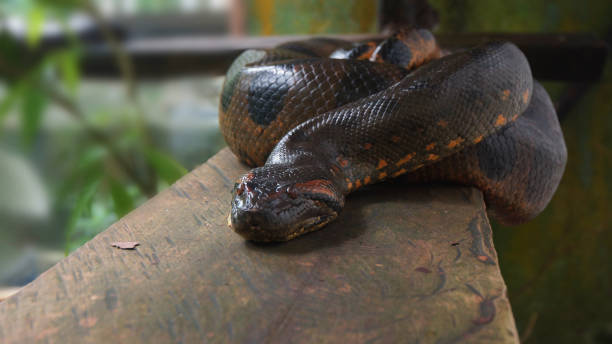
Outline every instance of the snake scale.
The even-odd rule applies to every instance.
[[[392,178],[400,178],[413,182],[449,182],[474,186],[482,190],[489,213],[504,224],[518,224],[533,218],[545,208],[560,182],[567,158],[565,143],[555,111],[548,94],[532,77],[528,62],[520,50],[511,43],[495,42],[453,53],[444,53],[438,46],[433,35],[427,30],[403,30],[381,42],[351,43],[339,40],[321,38],[283,44],[273,49],[244,51],[228,70],[220,101],[220,128],[231,150],[243,161],[254,168],[240,178],[234,187],[231,213],[228,221],[233,230],[250,241],[284,241],[320,228],[336,218],[343,207],[348,194],[366,185]]]

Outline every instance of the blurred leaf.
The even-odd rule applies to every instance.
[[[77,221],[84,213],[89,212],[95,195],[99,185],[99,182],[94,182],[86,187],[78,196],[73,209],[70,215],[66,230],[66,242],[65,253],[68,254],[69,250],[69,245],[73,238],[72,237],[75,230],[76,225]]]
[[[134,209],[134,201],[130,194],[127,191],[126,187],[113,178],[109,178],[110,189],[111,195],[114,205],[115,212],[118,217],[122,217]]]
[[[8,32],[4,30],[0,30],[0,72],[3,76],[6,75],[14,75],[19,62],[23,63],[24,57],[22,53],[22,50],[17,43],[14,37],[11,36]]]
[[[15,84],[8,86],[9,87],[4,97],[0,103],[0,123],[12,109],[15,105],[17,101],[21,96],[23,92],[24,88],[24,83],[20,82]]]
[[[93,167],[98,169],[104,160],[108,156],[108,152],[106,148],[99,146],[91,146],[81,151],[76,168],[79,170],[87,170]]]
[[[29,146],[32,142],[34,137],[38,131],[41,123],[42,115],[47,104],[47,96],[40,88],[33,85],[27,85],[24,91],[21,106],[22,104],[22,115],[21,122],[22,138],[25,144]]]
[[[150,149],[145,152],[145,157],[153,167],[158,174],[163,180],[169,184],[173,184],[177,180],[183,176],[188,172],[183,166],[171,157],[157,150]]]
[[[39,43],[43,30],[44,19],[45,15],[43,6],[35,4],[29,11],[27,17],[27,34],[26,38],[27,44],[31,47],[35,47]]]
[[[73,193],[78,192],[86,185],[102,180],[105,174],[104,161],[108,155],[108,151],[103,147],[86,145],[85,147],[77,152],[76,163],[70,164],[68,176],[63,181],[56,194],[59,202],[64,202],[66,197]],[[67,157],[68,161],[73,161],[72,157]]]
[[[47,9],[52,10],[55,15],[61,14],[63,12],[67,12],[67,14],[74,13],[75,10],[81,9],[89,2],[86,0],[34,0],[39,4],[47,7]]]
[[[73,94],[75,94],[79,84],[80,80],[79,60],[78,55],[76,51],[69,50],[59,55],[59,59],[58,63],[61,74],[65,87]]]
[[[70,252],[78,248],[108,227],[113,223],[117,221],[117,218],[113,211],[112,203],[95,196],[91,204],[89,214],[83,215],[77,219],[74,230],[72,234],[65,244],[65,251]]]

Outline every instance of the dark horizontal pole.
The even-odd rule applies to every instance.
[[[276,37],[196,37],[148,39],[133,39],[125,42],[125,48],[133,60],[137,75],[141,78],[155,78],[201,74],[223,74],[237,55],[247,48],[270,48],[287,41],[304,39],[308,36],[280,36]],[[561,81],[595,81],[600,78],[606,59],[608,48],[605,42],[589,34],[455,34],[451,35],[438,35],[438,40],[443,47],[451,49],[464,48],[492,41],[509,41],[515,43],[526,55],[531,65],[534,76],[539,79]],[[82,67],[87,76],[117,76],[118,70],[108,49],[102,46],[88,48]],[[381,39],[380,35],[345,35],[332,37],[354,40]]]
[[[255,37],[203,36],[180,36],[178,37],[146,38],[129,38],[123,41],[124,49],[132,59],[137,77],[141,79],[149,79],[206,74],[219,75],[225,72],[235,57],[248,48],[270,48],[284,42],[305,39],[312,36],[277,36]],[[583,82],[595,81],[600,78],[605,64],[609,48],[604,41],[590,34],[531,34],[480,33],[476,34],[441,34],[436,36],[443,47],[451,50],[469,47],[492,41],[509,41],[515,43],[526,55],[531,65],[534,77],[541,80]],[[119,70],[108,46],[90,41],[85,46],[85,53],[81,65],[83,74],[92,77],[118,77]],[[332,37],[356,41],[365,40],[379,40],[384,37],[380,35],[337,35]],[[41,50],[57,48],[57,44],[47,46],[43,44]]]
[[[492,41],[508,41],[517,45],[523,52],[529,61],[534,77],[541,80],[558,81],[585,82],[600,80],[610,48],[605,41],[592,34],[585,33],[563,34],[539,34],[479,33],[477,34],[445,35],[438,36],[441,45],[448,48],[458,48],[476,45]]]
[[[132,60],[138,78],[158,78],[204,74],[215,75],[221,75],[225,73],[235,58],[246,49],[261,48],[271,48],[285,42],[308,39],[313,36],[277,36],[255,37],[207,36],[183,36],[183,37],[135,39],[124,41],[124,48]],[[89,45],[82,63],[83,73],[88,76],[99,77],[118,77],[119,70],[106,44]],[[372,35],[344,35],[340,36],[326,36],[331,37],[357,41],[372,38]]]

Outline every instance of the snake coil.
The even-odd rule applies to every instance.
[[[545,208],[557,188],[565,167],[567,152],[555,111],[547,93],[532,77],[528,62],[520,50],[511,43],[495,42],[444,56],[431,33],[425,30],[400,31],[379,44],[369,42],[360,44],[328,39],[317,39],[288,43],[269,50],[248,50],[236,59],[228,71],[220,102],[220,128],[231,150],[244,162],[255,167],[236,182],[229,221],[232,228],[246,239],[257,241],[283,241],[320,228],[336,218],[344,205],[346,195],[366,185],[397,177],[414,182],[444,181],[474,186],[483,191],[489,213],[503,223],[515,224],[530,220]]]

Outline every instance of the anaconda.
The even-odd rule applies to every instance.
[[[240,159],[254,168],[239,179],[233,191],[230,225],[240,235],[253,241],[284,241],[317,229],[335,219],[343,207],[347,195],[364,186],[393,178],[401,178],[413,182],[444,181],[474,186],[483,191],[489,213],[503,223],[516,224],[532,219],[546,207],[560,182],[567,158],[566,148],[554,108],[546,91],[532,77],[528,62],[520,50],[511,43],[495,42],[443,56],[432,34],[424,29],[398,32],[379,44],[371,43],[355,44],[339,40],[319,39],[288,43],[269,50],[248,50],[237,58],[227,73],[220,104],[220,127],[229,147]]]

